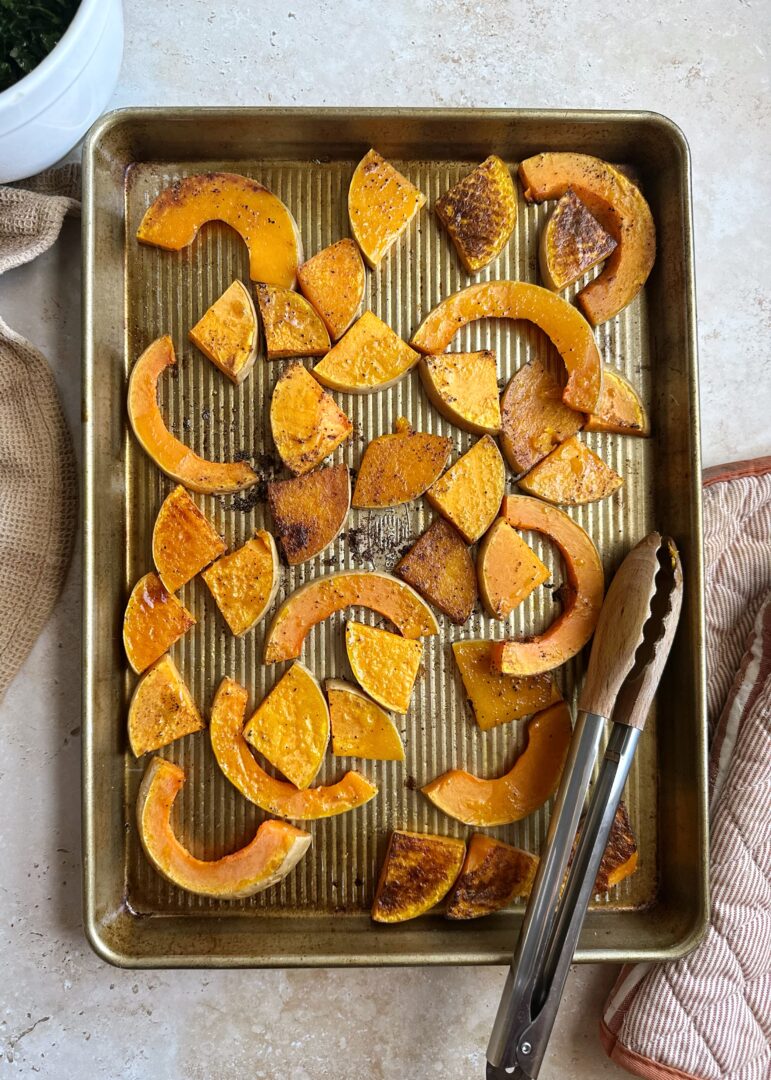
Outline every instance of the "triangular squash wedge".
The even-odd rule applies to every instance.
[[[628,380],[618,372],[605,366],[603,373],[603,389],[595,410],[587,418],[584,430],[590,432],[606,432],[615,434],[645,437],[650,436],[650,424],[647,413],[637,392]]]
[[[348,208],[351,231],[368,265],[375,270],[387,252],[405,230],[414,216],[425,203],[425,195],[372,148],[360,162],[353,175],[348,193]]]
[[[419,354],[405,342],[384,322],[371,311],[366,311],[313,369],[314,377],[324,385],[335,390],[351,393],[370,393],[386,388],[399,380],[418,363]]]
[[[274,523],[275,532],[289,565],[298,565],[318,555],[334,541],[342,529],[350,509],[351,501],[350,470],[344,462],[286,480],[267,483],[268,502]]]
[[[268,531],[258,530],[253,537],[235,551],[220,558],[201,574],[233,634],[239,636],[252,629],[263,616],[275,599],[280,579],[279,561],[274,539]]]
[[[345,238],[323,249],[302,265],[298,270],[298,279],[301,290],[322,318],[333,341],[337,341],[344,334],[356,317],[363,299],[365,286],[365,269],[358,246],[351,238]]]
[[[373,921],[384,923],[397,923],[417,917],[427,912],[444,898],[460,872],[465,852],[465,841],[456,838],[396,830],[391,835],[380,873],[371,913]]]
[[[497,256],[507,244],[515,225],[517,214],[517,197],[512,177],[505,163],[496,155],[491,155],[470,173],[463,177],[436,202],[435,210],[453,242],[464,267],[469,274],[477,273]]]
[[[439,477],[449,458],[452,446],[451,440],[446,437],[414,431],[402,416],[396,419],[394,433],[377,437],[368,444],[360,465],[351,505],[356,508],[381,508],[399,505],[417,499]]]
[[[358,683],[369,696],[385,708],[402,714],[407,712],[415,681],[422,660],[422,645],[420,641],[406,638],[390,632],[349,620],[346,627],[346,651],[351,668]]]
[[[562,398],[562,389],[556,377],[538,356],[518,369],[509,382],[501,399],[501,448],[508,463],[515,475],[524,474],[563,442],[577,433],[584,424],[586,416],[565,404]]]
[[[255,288],[265,336],[267,356],[269,360],[291,357],[311,357],[324,355],[330,347],[329,335],[323,321],[305,297],[293,290],[260,283]]]
[[[153,560],[161,580],[168,591],[173,593],[226,551],[225,543],[195,503],[184,487],[179,484],[166,498],[160,508],[153,530],[152,544]]]
[[[482,540],[477,556],[477,570],[480,593],[488,614],[495,619],[504,619],[538,587],[549,579],[549,570],[526,543],[506,521],[500,518],[495,521]]]
[[[536,855],[484,834],[474,833],[469,841],[462,869],[449,895],[445,912],[447,919],[472,919],[491,914],[508,906],[515,898],[528,896],[531,890],[539,860]]]
[[[393,571],[415,588],[431,603],[450,618],[456,625],[463,625],[472,613],[477,597],[477,583],[474,565],[467,545],[455,528],[443,518],[438,517],[401,559]]]
[[[271,400],[270,415],[271,430],[276,448],[283,462],[290,471],[297,475],[308,473],[351,436],[353,423],[299,361],[295,361],[284,370],[276,383]]]
[[[335,756],[351,756],[366,760],[404,761],[405,755],[401,737],[392,719],[383,709],[354,686],[342,680],[328,679],[324,685],[329,703],[332,739],[332,751]]]
[[[452,423],[464,430],[479,434],[496,435],[502,426],[498,390],[496,359],[494,353],[488,350],[469,353],[445,353],[421,357],[419,369],[424,386],[433,406]]]
[[[520,489],[553,504],[575,506],[597,501],[608,497],[622,486],[623,478],[577,438],[573,437],[563,443],[518,481]]]
[[[467,697],[479,727],[483,732],[532,714],[560,700],[561,696],[551,673],[527,676],[503,675],[492,670],[491,663],[493,642],[481,639],[472,639],[453,642],[452,649]]]
[[[430,504],[455,527],[468,544],[475,543],[487,530],[498,514],[505,488],[505,467],[496,443],[489,435],[485,435],[427,490],[426,496]]]
[[[234,383],[239,386],[251,372],[257,355],[259,339],[257,316],[253,301],[248,290],[241,281],[235,280],[189,332],[189,339]]]
[[[196,621],[193,616],[176,597],[168,592],[156,573],[148,573],[138,580],[131,593],[124,616],[123,629],[123,640],[127,658],[134,671],[140,674],[163,655]]]
[[[558,202],[542,230],[539,245],[539,261],[541,276],[546,287],[554,291],[561,291],[575,282],[587,272],[610,256],[617,246],[616,242],[592,215],[572,190],[568,189]]]
[[[129,708],[128,729],[130,747],[135,757],[154,751],[184,736],[203,729],[204,723],[190,692],[170,655],[165,654],[146,671],[135,688]]]

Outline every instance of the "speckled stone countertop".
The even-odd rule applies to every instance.
[[[771,301],[771,202],[766,191],[771,168],[770,25],[768,0],[653,0],[649,3],[479,0],[392,0],[387,6],[347,0],[238,0],[125,0],[126,60],[111,106],[191,104],[370,105],[642,108],[664,112],[682,127],[692,147],[705,465],[769,452]],[[368,1078],[467,1080],[484,1075],[484,1051],[504,975],[501,969],[129,972],[110,968],[91,953],[80,927],[80,573],[78,552],[58,609],[0,708],[0,804],[3,808],[0,851],[0,1077],[113,1078],[352,1080]],[[72,427],[78,430],[80,390],[79,230],[69,221],[57,246],[41,259],[0,279],[0,315],[44,350],[54,368]],[[601,1004],[616,972],[591,965],[573,972],[542,1077],[591,1080],[624,1075],[604,1057],[596,1035]]]

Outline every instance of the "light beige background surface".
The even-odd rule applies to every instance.
[[[683,127],[693,154],[705,465],[771,451],[770,280],[768,178],[771,173],[769,70],[771,7],[769,0],[616,2],[413,0],[327,2],[323,0],[126,0],[126,56],[112,105],[204,104],[522,106],[644,108],[665,112]],[[0,708],[0,1076],[75,1078],[249,1078],[253,1080],[471,1079],[484,1076],[484,1051],[504,974],[498,969],[278,972],[126,972],[107,967],[91,953],[81,933],[79,844],[80,575],[76,562],[56,614]],[[35,264],[0,279],[0,314],[45,351],[56,373],[73,429],[79,422],[79,239],[77,223],[69,223],[58,246]],[[574,971],[542,1078],[589,1080],[625,1075],[607,1061],[597,1043],[597,1019],[614,971],[592,966]]]

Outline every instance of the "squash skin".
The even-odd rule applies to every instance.
[[[495,354],[488,350],[469,353],[445,353],[421,357],[419,369],[424,388],[433,406],[452,423],[463,430],[482,435],[486,434],[495,435],[500,431],[501,422]]]
[[[268,504],[273,517],[275,531],[288,565],[297,565],[307,561],[324,551],[336,538],[344,526],[351,504],[350,470],[344,462],[289,479],[267,483]]]
[[[236,385],[240,385],[250,374],[257,356],[259,340],[257,316],[253,301],[248,290],[240,280],[235,280],[188,333],[188,337],[210,361]]]
[[[348,195],[348,208],[351,231],[367,264],[375,270],[385,255],[406,229],[414,216],[426,202],[426,196],[373,149],[370,149],[358,165],[352,177]]]
[[[304,640],[311,627],[338,611],[356,605],[370,608],[391,621],[406,638],[413,639],[438,633],[439,627],[429,607],[410,586],[391,575],[379,572],[343,571],[338,573],[319,577],[298,589],[279,607],[266,637],[264,663],[273,663],[298,657],[301,653]]]
[[[203,729],[204,723],[190,692],[170,655],[166,653],[144,673],[135,689],[129,706],[128,723],[129,742],[132,753],[138,758],[146,753],[155,751],[178,739]]]
[[[377,437],[368,444],[360,464],[351,505],[356,508],[380,508],[391,507],[412,501],[421,496],[440,475],[450,457],[452,445],[450,438],[413,431],[405,419],[400,417],[395,422],[395,432]]]
[[[402,379],[419,361],[419,354],[405,342],[382,320],[368,309],[313,369],[313,376],[326,387],[345,393],[368,394],[387,388]]]
[[[302,356],[323,356],[330,348],[329,334],[321,318],[306,298],[293,290],[259,282],[255,287],[265,338],[267,356],[269,360]]]
[[[499,255],[508,241],[515,226],[517,214],[517,196],[509,169],[497,155],[491,155],[470,173],[465,176],[436,201],[435,211],[450,236],[465,270],[470,274],[477,273]]]
[[[632,384],[619,373],[605,366],[603,377],[603,390],[594,412],[587,417],[584,430],[591,432],[605,432],[629,436],[648,437],[650,433],[650,424],[648,416],[640,398]]]
[[[491,914],[508,906],[517,896],[529,897],[539,860],[537,856],[484,834],[473,833],[469,841],[463,867],[449,895],[445,915],[451,919],[473,919]]]
[[[140,839],[147,858],[162,876],[179,887],[195,894],[224,900],[244,898],[265,890],[283,879],[303,857],[312,842],[309,834],[285,822],[270,820],[261,824],[253,840],[242,849],[216,860],[206,861],[194,858],[180,842],[171,828],[170,817],[174,801],[185,780],[184,771],[178,766],[160,757],[154,757],[148,766],[140,786],[137,802],[137,823]]]
[[[443,899],[453,884],[461,868],[465,853],[465,842],[455,838],[396,830],[391,835],[381,869],[371,912],[373,921],[384,923],[398,923],[417,917],[427,912]]]
[[[249,249],[251,279],[289,288],[295,285],[297,268],[302,261],[302,246],[297,226],[288,208],[262,184],[237,174],[212,172],[190,176],[174,183],[162,191],[145,213],[137,233],[137,238],[141,243],[176,251],[188,246],[205,223],[216,220],[226,223],[239,233]]]
[[[538,356],[515,371],[502,396],[501,403],[502,420],[500,443],[504,456],[515,475],[523,475],[564,441],[577,433],[585,425],[585,415],[566,405],[562,399],[562,390],[556,378]]]
[[[212,748],[218,763],[225,776],[247,800],[269,813],[294,820],[317,820],[347,812],[369,802],[377,793],[377,788],[357,772],[349,771],[336,784],[299,790],[291,783],[272,777],[263,770],[251,753],[243,736],[248,695],[247,690],[232,679],[224,678],[215,695],[210,718],[210,735]]]
[[[555,207],[542,230],[539,243],[539,263],[541,276],[546,287],[557,292],[562,291],[612,254],[617,244],[569,187]]]
[[[365,268],[359,248],[351,238],[345,238],[328,246],[304,263],[298,270],[298,281],[301,290],[325,323],[331,339],[336,342],[352,324],[362,303],[365,287]]]
[[[549,570],[505,520],[498,518],[485,535],[479,547],[477,558],[477,570],[480,593],[487,612],[495,619],[504,619],[540,585],[549,579]]]
[[[428,314],[413,335],[410,344],[421,353],[436,354],[445,350],[458,330],[469,323],[482,318],[524,319],[532,322],[546,333],[560,354],[568,372],[568,380],[562,396],[564,403],[579,411],[592,412],[599,398],[601,389],[602,367],[599,351],[590,326],[579,312],[561,297],[539,286],[522,282],[501,280],[475,284],[447,297]]]
[[[349,620],[346,627],[346,650],[349,662],[355,678],[364,691],[376,702],[386,709],[402,714],[408,711],[412,693],[422,658],[422,643],[418,640],[406,638],[388,631]]]
[[[606,162],[591,156],[573,153],[543,153],[527,159],[519,165],[519,174],[526,200],[537,202],[561,197],[570,187],[601,225],[617,241],[617,247],[608,259],[603,271],[578,294],[577,301],[589,322],[596,326],[612,318],[631,302],[646,282],[655,260],[656,248],[656,230],[650,208],[638,188],[625,176]]]
[[[575,436],[564,442],[538,464],[524,477],[519,480],[519,489],[553,504],[575,506],[597,501],[609,497],[623,485],[623,478]]]
[[[418,539],[396,565],[394,572],[419,592],[422,596],[446,615],[455,625],[463,625],[471,615],[477,599],[477,582],[474,564],[467,546],[455,528],[442,517],[438,517]]]
[[[280,581],[278,556],[274,539],[268,531],[260,530],[240,548],[220,558],[201,574],[231,632],[236,636],[241,636],[257,624],[274,601]]]
[[[460,673],[467,699],[471,705],[477,725],[483,732],[536,712],[562,699],[552,675],[548,673],[529,676],[508,676],[492,671],[491,662],[493,641],[483,639],[468,639],[452,643],[453,656]]]
[[[193,491],[211,494],[228,494],[250,487],[257,482],[258,476],[246,462],[220,463],[201,458],[171,434],[164,423],[157,401],[157,382],[160,375],[166,368],[177,363],[171,339],[167,334],[150,344],[134,364],[129,381],[128,398],[128,412],[132,428],[142,448],[160,469],[173,479]]]
[[[606,847],[598,872],[594,887],[596,893],[603,893],[617,885],[635,872],[637,868],[639,855],[637,841],[632,829],[626,804],[621,800],[616,811]]]
[[[158,576],[151,572],[139,579],[133,588],[124,614],[123,631],[123,642],[128,661],[134,671],[139,675],[163,655],[196,621],[194,617],[177,598],[166,590]]]
[[[401,738],[392,719],[381,707],[350,683],[336,679],[326,679],[325,688],[329,705],[332,739],[332,751],[335,756],[351,756],[366,760],[404,761],[405,753]]]
[[[498,513],[505,490],[505,467],[496,443],[489,435],[485,435],[452,465],[426,492],[427,501],[455,527],[468,544],[473,544],[486,532]]]
[[[276,383],[271,400],[270,413],[271,430],[276,448],[284,464],[294,475],[301,475],[311,471],[340,445],[351,437],[353,423],[299,361],[295,361],[284,370]]]
[[[164,587],[172,594],[227,550],[225,543],[182,485],[178,485],[166,498],[161,506],[154,525],[152,541],[153,560]]]
[[[505,497],[501,509],[501,516],[514,528],[539,532],[549,537],[558,547],[566,563],[567,578],[563,611],[543,633],[528,640],[495,642],[492,651],[492,669],[504,674],[529,675],[549,671],[567,661],[585,646],[594,632],[604,595],[604,571],[596,547],[586,532],[562,511],[537,499],[516,495]]]

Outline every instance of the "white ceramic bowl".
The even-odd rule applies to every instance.
[[[82,0],[72,22],[57,45],[36,68],[14,85],[0,93],[0,183],[28,177],[55,163],[75,146],[107,104],[117,81],[123,51],[123,17],[121,0]]]

